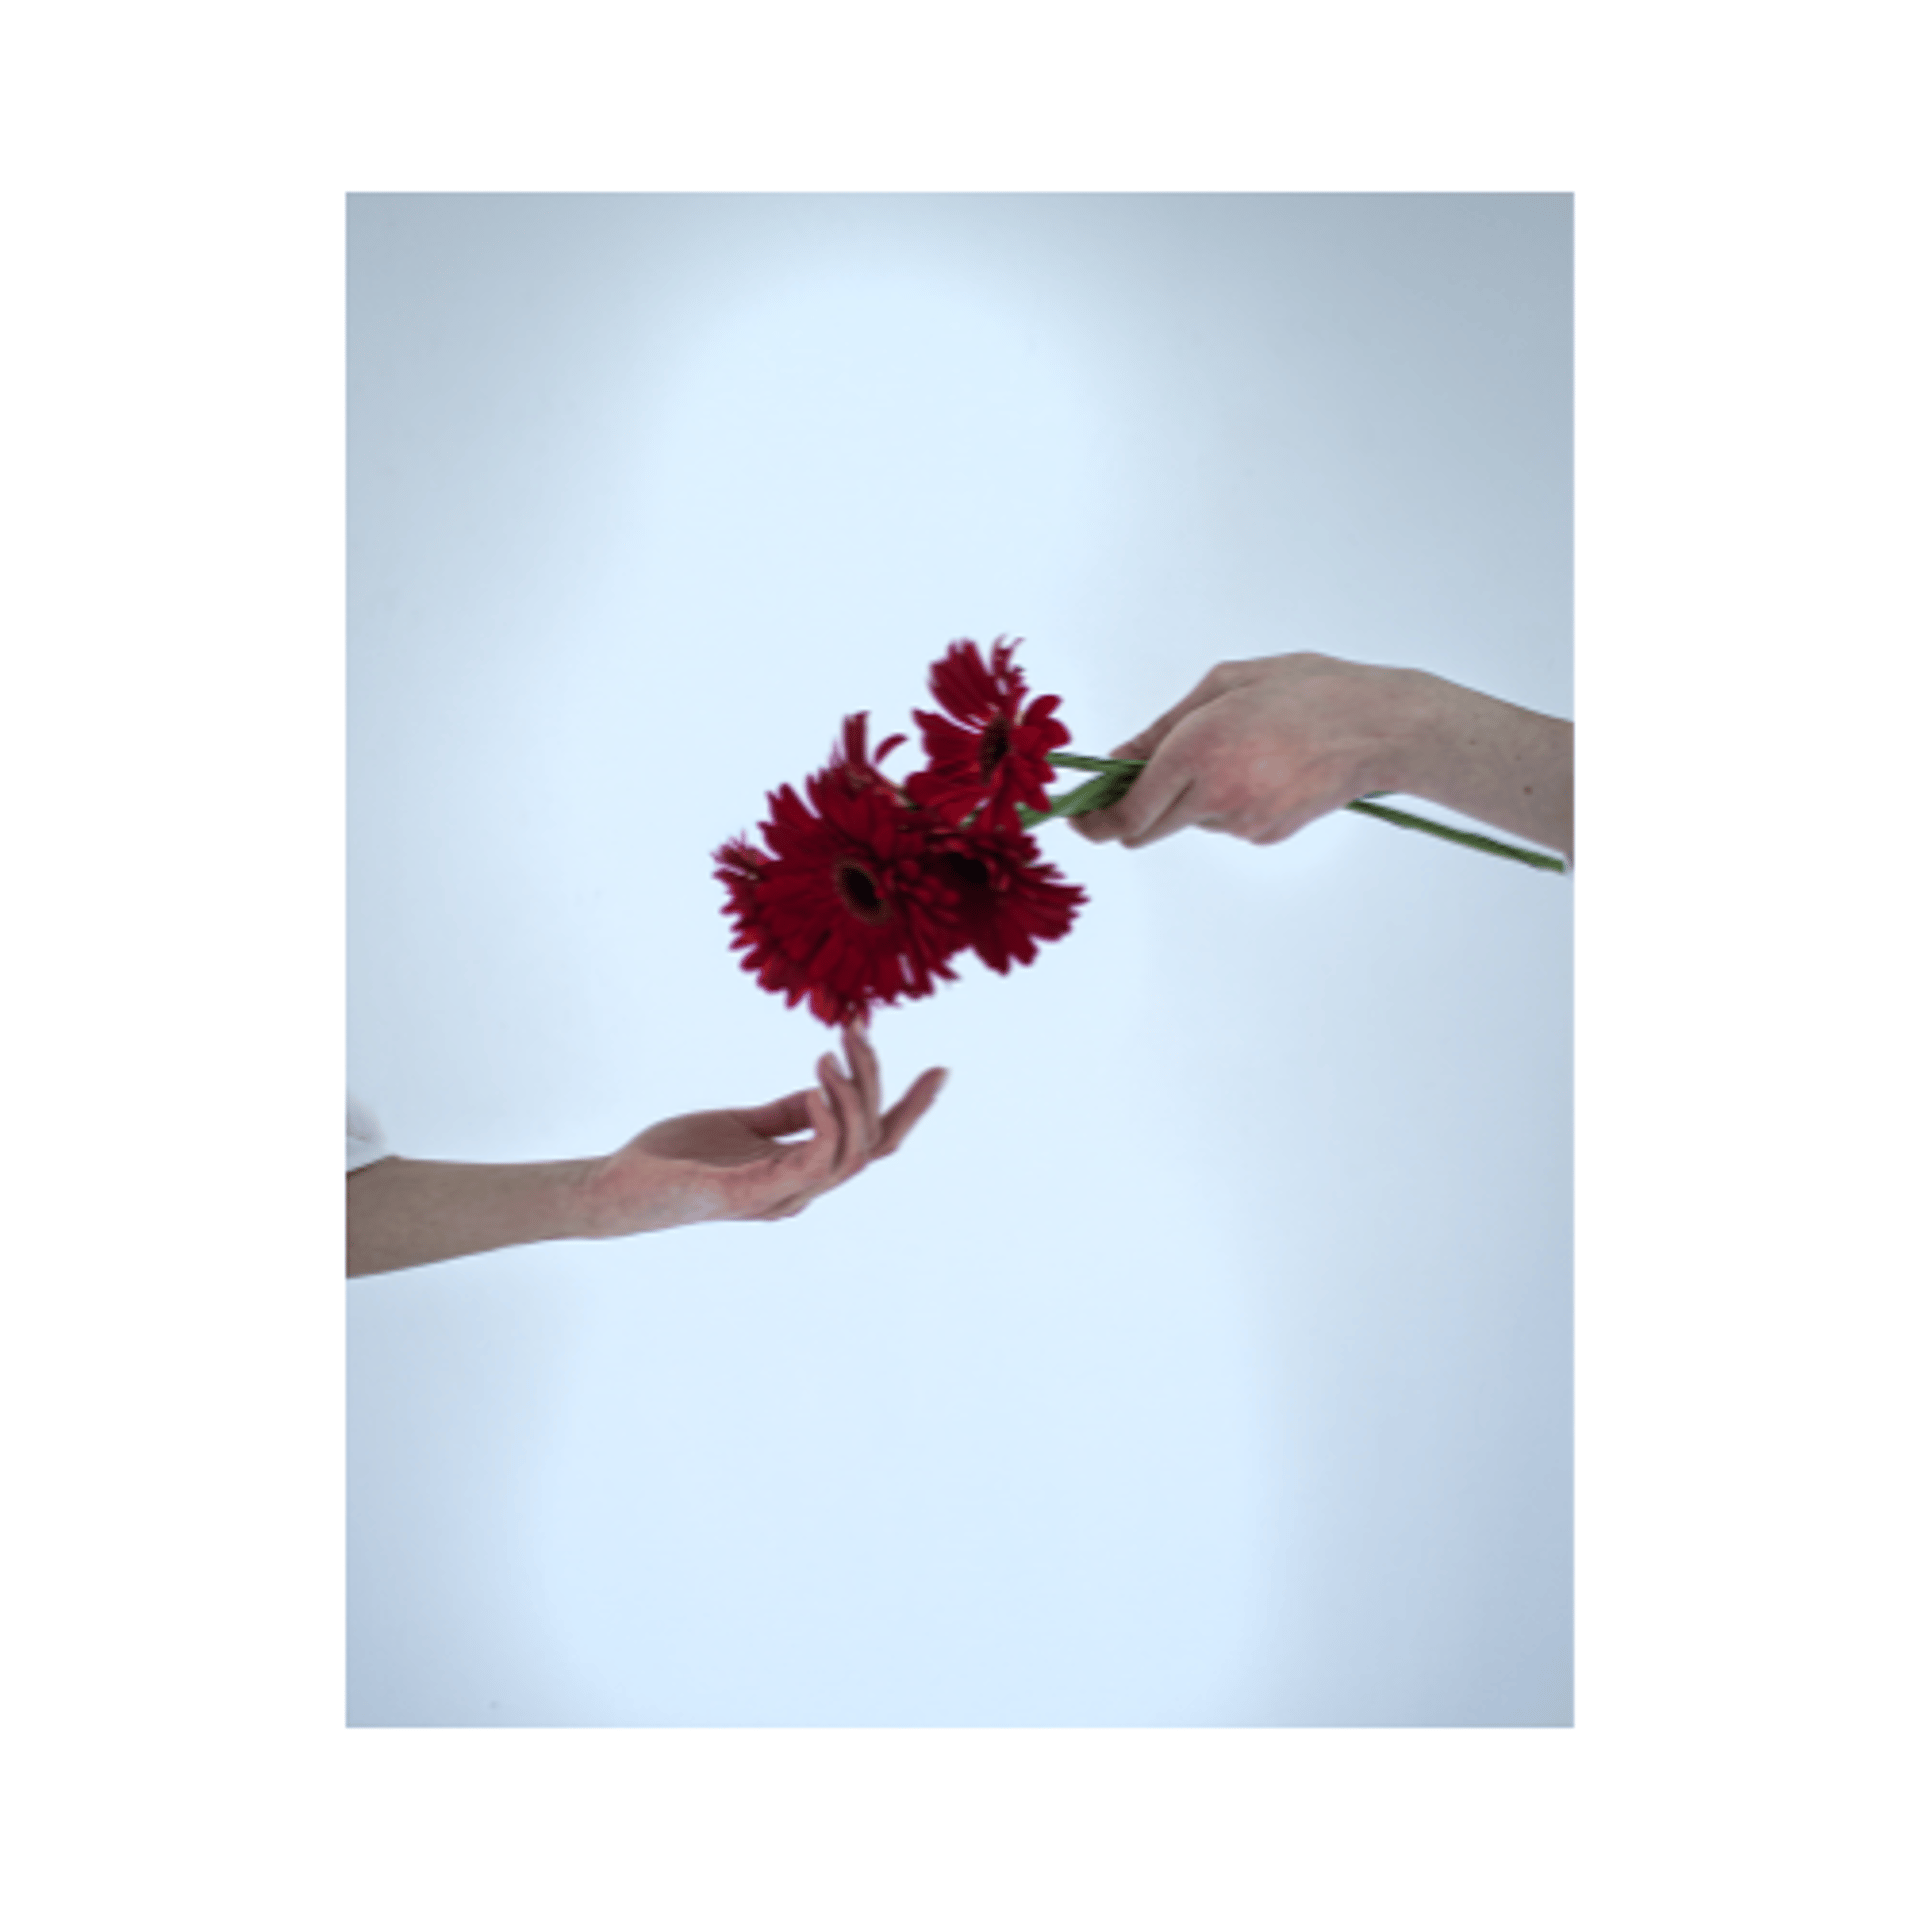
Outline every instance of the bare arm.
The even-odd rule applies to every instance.
[[[597,1162],[592,1160],[500,1165],[426,1162],[392,1157],[347,1175],[347,1270],[350,1278],[412,1267],[528,1242],[585,1236],[590,1215],[586,1191]]]
[[[1401,755],[1388,768],[1391,790],[1427,799],[1574,858],[1574,727],[1571,722],[1524,709],[1425,673],[1413,673],[1407,697],[1410,718]]]
[[[1071,823],[1088,839],[1142,847],[1191,825],[1269,845],[1369,792],[1392,792],[1424,797],[1573,857],[1573,728],[1571,723],[1520,708],[1417,670],[1360,665],[1310,653],[1217,665],[1187,697],[1113,754],[1149,762],[1122,801]]]
[[[879,1064],[862,1028],[846,1036],[847,1066],[828,1053],[819,1064],[819,1085],[754,1108],[707,1111],[660,1122],[607,1156],[562,1162],[486,1165],[386,1159],[347,1175],[347,1262],[349,1278],[379,1273],[542,1240],[615,1237],[712,1220],[774,1220],[799,1214],[814,1198],[896,1150],[931,1104],[946,1077],[940,1068],[924,1073],[892,1109],[881,1112]],[[786,1140],[811,1128],[810,1138]]]

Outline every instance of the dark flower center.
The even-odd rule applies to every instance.
[[[1005,716],[995,716],[988,724],[982,736],[979,753],[980,772],[983,778],[990,778],[1009,750],[1011,742],[1011,725]]]
[[[854,915],[869,924],[879,924],[890,918],[890,911],[871,874],[864,868],[851,860],[842,860],[835,870],[835,880],[840,897]]]

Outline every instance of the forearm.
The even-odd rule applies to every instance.
[[[592,1236],[595,1230],[589,1181],[603,1163],[596,1160],[500,1165],[441,1163],[389,1158],[347,1176],[347,1271],[350,1278],[408,1268],[533,1241]]]
[[[1413,671],[1407,683],[1408,718],[1403,745],[1388,777],[1394,791],[1426,799],[1574,858],[1574,729],[1572,723],[1520,708],[1426,673]]]

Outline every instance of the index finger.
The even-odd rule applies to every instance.
[[[1110,758],[1151,759],[1174,729],[1189,715],[1242,684],[1248,674],[1247,663],[1221,661],[1207,671],[1190,692],[1142,731],[1111,751]]]
[[[1167,827],[1158,826],[1163,816],[1182,799],[1192,781],[1173,766],[1155,763],[1173,732],[1191,715],[1215,701],[1240,682],[1236,663],[1223,663],[1210,670],[1188,694],[1141,733],[1111,751],[1114,759],[1143,759],[1148,761],[1121,799],[1104,808],[1070,819],[1069,825],[1085,839],[1099,844],[1119,838],[1131,847],[1147,844],[1188,823],[1183,820]]]
[[[1159,841],[1191,825],[1200,824],[1200,804],[1194,779],[1188,775],[1175,786],[1170,783],[1164,795],[1151,795],[1152,811],[1147,812],[1144,823],[1122,833],[1122,843],[1130,849],[1136,850]]]
[[[862,1103],[863,1117],[870,1132],[878,1125],[881,1109],[881,1082],[879,1061],[871,1043],[865,1019],[851,1022],[846,1029],[846,1053]]]

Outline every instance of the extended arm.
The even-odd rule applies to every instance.
[[[1186,698],[1112,755],[1149,762],[1122,801],[1072,822],[1087,839],[1142,847],[1191,825],[1270,845],[1353,800],[1378,791],[1424,797],[1573,857],[1573,727],[1570,723],[1508,704],[1423,671],[1362,665],[1309,653],[1216,665]]]
[[[754,1108],[707,1111],[662,1121],[608,1156],[561,1162],[487,1165],[384,1159],[347,1176],[347,1260],[349,1277],[359,1277],[547,1239],[616,1237],[713,1220],[768,1220],[792,1217],[817,1197],[898,1148],[941,1089],[945,1070],[928,1070],[891,1110],[881,1111],[879,1065],[862,1027],[846,1035],[847,1066],[828,1053],[819,1061],[819,1085]]]

